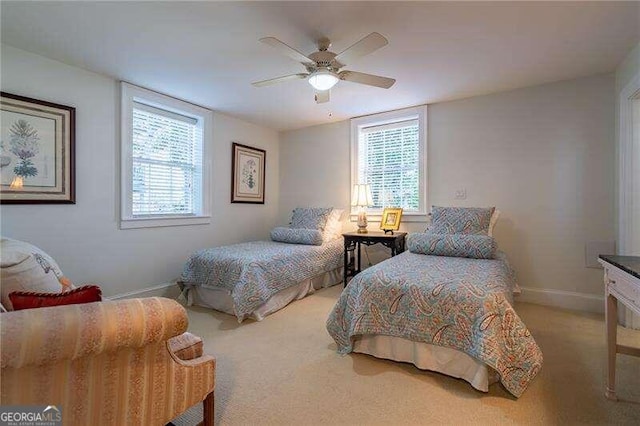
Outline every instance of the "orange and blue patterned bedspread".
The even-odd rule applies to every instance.
[[[354,277],[345,289],[327,320],[327,329],[338,345],[338,352],[345,354],[352,351],[352,337],[359,335],[380,334],[457,349],[485,363],[499,373],[501,382],[510,393],[519,397],[539,371],[543,361],[542,353],[529,331],[512,307],[512,295],[515,284],[515,277],[503,253],[496,259],[475,259],[425,255],[405,252],[365,270]]]
[[[278,292],[341,266],[343,242],[339,239],[319,245],[290,244],[272,241],[255,241],[201,250],[191,255],[184,267],[181,280],[187,286],[199,286],[227,290],[232,297],[237,318],[241,321],[252,313],[257,308],[265,303]]]

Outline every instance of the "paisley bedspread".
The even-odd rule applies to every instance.
[[[497,371],[505,388],[516,397],[520,396],[541,368],[543,359],[541,351],[525,325],[512,308],[512,292],[516,284],[514,274],[502,253],[499,258],[489,260],[425,255],[405,252],[365,270],[354,277],[343,292],[327,321],[327,329],[338,345],[338,351],[344,354],[352,351],[352,337],[357,335],[380,334],[457,349],[485,363]]]
[[[184,266],[181,280],[187,287],[196,285],[228,290],[233,300],[236,314],[239,320],[243,320],[278,292],[301,282],[342,266],[343,244],[341,238],[318,246],[293,244],[270,241],[256,241],[200,250],[192,255]]]

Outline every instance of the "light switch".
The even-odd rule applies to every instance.
[[[460,188],[462,189],[457,189],[455,192],[455,199],[459,199],[462,200],[466,199],[466,189],[464,188]]]

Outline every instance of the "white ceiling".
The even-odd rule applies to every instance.
[[[636,2],[547,2],[543,3],[505,2],[490,3],[472,2],[372,2],[132,2],[84,3],[74,2],[1,2],[1,39],[3,43],[162,92],[278,130],[298,128],[366,114],[613,71],[640,39],[640,4]],[[315,50],[315,39],[330,37],[336,54],[374,30],[390,39],[387,46],[344,68],[396,78],[396,84],[388,90],[345,82],[338,83],[328,104],[315,105],[312,88],[304,79],[275,86],[256,88],[250,82],[305,71],[300,65],[257,40],[272,35],[306,54]]]

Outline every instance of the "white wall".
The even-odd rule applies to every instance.
[[[617,162],[616,185],[616,234],[620,233],[620,238],[626,232],[626,247],[622,248],[621,253],[629,255],[640,255],[640,139],[638,130],[634,134],[632,152],[631,170],[627,175],[635,178],[631,194],[626,194],[631,200],[630,207],[631,213],[625,213],[626,225],[621,231],[619,221],[621,208],[630,208],[622,206],[619,196],[620,186],[620,176],[622,172],[622,160],[620,153],[622,142],[620,134],[621,121],[620,112],[621,101],[628,101],[622,97],[622,93],[627,87],[640,73],[640,43],[638,43],[617,68],[615,77],[616,81],[615,88],[616,116],[616,158]],[[632,311],[619,302],[619,315],[621,323],[627,326],[640,329],[640,316],[634,315]],[[638,87],[628,88],[633,91]]]
[[[630,82],[640,70],[640,42],[629,53],[622,63],[617,67],[615,75],[616,81],[616,93],[619,93],[626,84]]]
[[[518,273],[520,285],[529,289],[529,300],[544,301],[548,298],[580,304],[568,307],[602,306],[597,298],[602,294],[602,270],[585,268],[585,243],[592,241],[612,241],[614,237],[614,79],[612,74],[550,84],[451,102],[430,105],[428,109],[428,157],[429,201],[431,205],[496,206],[503,212],[495,232],[500,248],[506,251]],[[349,197],[349,122],[342,122],[283,133],[281,140],[280,217],[286,216],[288,210],[298,204],[331,205],[347,208]],[[401,227],[410,232],[424,230],[425,223],[406,223]],[[453,200],[457,188],[466,188],[467,200]],[[370,224],[368,229],[377,229],[377,224]],[[353,222],[345,228],[355,228]]]
[[[198,249],[230,243],[268,237],[268,232],[275,225],[279,199],[278,181],[279,169],[279,137],[277,132],[217,113],[214,117],[214,147],[212,197],[213,216],[211,225],[202,225],[124,230],[119,230],[119,85],[115,80],[17,49],[2,44],[1,51],[1,87],[3,91],[76,107],[76,205],[2,205],[0,209],[2,235],[31,242],[48,252],[74,282],[92,282],[101,284],[106,297],[168,282],[179,277],[183,265],[190,253]],[[232,141],[259,147],[267,150],[266,205],[230,204],[231,154]]]
[[[317,126],[281,133],[280,164],[285,166],[280,169],[280,208],[279,218],[282,225],[286,225],[286,221],[291,215],[292,209],[299,206],[321,206],[341,208],[346,210],[350,201],[350,173],[349,150],[350,126],[349,121],[341,121],[337,123]]]
[[[632,169],[627,176],[636,177],[635,181],[632,183],[633,187],[632,193],[627,195],[631,200],[630,207],[631,213],[627,216],[628,220],[627,227],[621,232],[626,232],[631,235],[627,236],[627,246],[623,250],[625,254],[640,255],[640,219],[635,219],[640,217],[640,176],[640,142],[640,138],[635,130],[632,150],[633,158],[630,163]],[[634,91],[640,87],[626,88],[640,73],[640,42],[629,53],[625,59],[618,67],[615,75],[616,129],[616,138],[617,158],[618,168],[622,168],[622,160],[619,156],[622,143],[620,133],[621,118],[620,117],[620,105],[622,93],[625,89]],[[620,218],[618,209],[622,207],[618,198],[616,198],[616,221]],[[619,195],[620,183],[620,177],[617,173],[616,188],[616,195]]]

